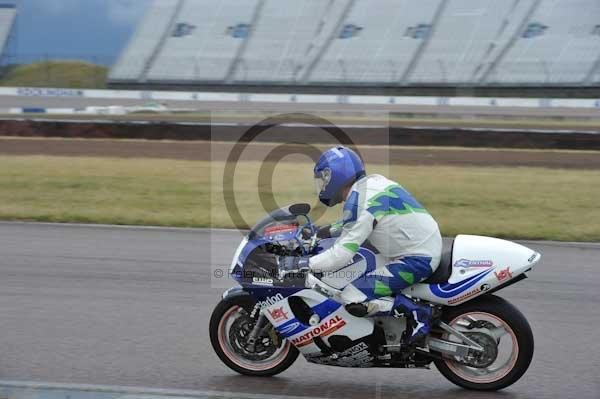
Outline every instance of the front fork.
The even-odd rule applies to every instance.
[[[254,326],[249,335],[247,341],[248,348],[253,352],[255,348],[256,341],[261,335],[262,330],[267,324],[268,326],[268,321],[266,317],[260,311],[260,306],[256,303],[250,315],[251,318],[254,319],[256,318],[256,313],[258,313],[258,318],[255,323]]]
[[[247,348],[252,351],[256,350],[255,349],[256,343],[258,339],[267,335],[270,331],[274,331],[269,321],[266,317],[261,311],[261,307],[256,303],[250,315],[251,319],[256,319],[256,321],[253,328],[249,334],[247,341]],[[276,333],[269,335],[272,340],[274,345],[279,346],[279,341],[277,337]]]

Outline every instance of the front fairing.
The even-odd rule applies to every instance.
[[[248,285],[272,285],[273,281],[277,276],[278,268],[277,259],[276,255],[268,252],[264,247],[273,242],[263,238],[251,239],[245,237],[237,250],[231,265],[230,272],[231,277],[243,286]]]
[[[301,230],[307,228],[315,230],[307,214],[311,207],[306,204],[295,204],[275,210],[258,222],[241,242],[236,251],[229,270],[231,277],[243,286],[252,286],[271,287],[279,277],[278,260],[279,256],[297,256],[307,254],[306,245],[302,238]]]

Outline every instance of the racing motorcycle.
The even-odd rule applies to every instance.
[[[444,253],[438,269],[426,280],[405,289],[402,293],[415,300],[429,305],[436,316],[429,336],[418,344],[406,344],[414,321],[401,315],[358,317],[338,298],[344,287],[384,263],[377,251],[367,242],[363,244],[349,264],[335,273],[319,274],[308,272],[283,276],[278,269],[278,257],[313,255],[328,249],[335,242],[310,221],[308,204],[294,204],[274,211],[257,223],[243,239],[234,256],[229,273],[240,285],[227,290],[213,312],[210,321],[210,337],[213,348],[223,363],[238,373],[254,376],[272,376],[282,372],[292,365],[300,353],[311,363],[334,366],[351,367],[429,368],[431,362],[450,381],[464,388],[478,390],[500,390],[516,382],[526,371],[532,359],[534,344],[531,328],[520,311],[503,298],[493,295],[497,291],[524,279],[541,258],[540,254],[524,246],[501,239],[469,235],[457,235],[450,251]]]

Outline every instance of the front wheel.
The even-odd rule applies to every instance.
[[[502,298],[491,295],[487,295],[453,308],[446,308],[442,320],[482,346],[485,351],[472,353],[466,358],[445,357],[440,360],[435,360],[435,364],[439,371],[450,381],[457,385],[467,389],[492,391],[505,388],[516,382],[527,370],[533,357],[534,345],[533,335],[528,322],[519,310]],[[460,343],[460,339],[446,333],[440,338]]]
[[[253,376],[271,376],[281,373],[291,366],[299,354],[298,350],[288,341],[281,338],[273,328],[265,335],[259,338],[253,348],[245,342],[256,321],[250,316],[255,301],[249,296],[238,296],[222,300],[213,311],[210,321],[210,339],[214,350],[223,363],[233,370],[241,374]]]

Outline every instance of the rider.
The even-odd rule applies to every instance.
[[[397,183],[378,174],[366,175],[362,159],[351,149],[339,146],[323,153],[316,164],[314,174],[318,187],[319,200],[329,208],[344,201],[341,231],[334,245],[321,253],[311,257],[282,259],[281,267],[285,270],[307,270],[323,273],[334,272],[346,266],[353,258],[361,245],[367,240],[386,259],[386,263],[367,273],[344,288],[341,297],[350,313],[357,315],[387,314],[397,316],[405,314],[413,318],[415,325],[407,342],[413,343],[429,333],[432,311],[428,305],[415,302],[401,294],[402,290],[429,277],[439,265],[442,248],[442,241],[438,225],[434,219],[412,195]]]

